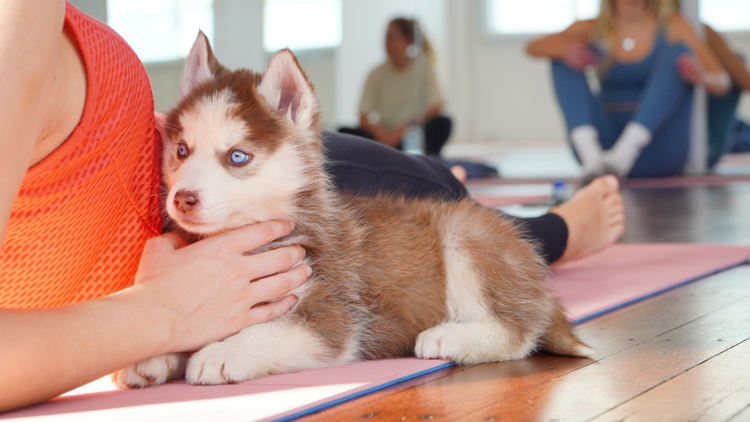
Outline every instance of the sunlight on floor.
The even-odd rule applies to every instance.
[[[110,422],[155,421],[165,421],[178,420],[184,422],[194,421],[198,422],[215,421],[257,421],[271,416],[278,415],[303,406],[338,395],[365,385],[364,383],[354,383],[306,387],[291,387],[276,391],[212,399],[182,401],[136,406],[114,407],[110,409],[54,414],[54,415],[13,418],[8,420],[69,422],[106,421]]]

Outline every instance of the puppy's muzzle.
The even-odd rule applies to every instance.
[[[174,201],[174,205],[176,209],[184,213],[187,213],[198,207],[200,200],[198,193],[194,191],[188,191],[180,190],[175,194]]]

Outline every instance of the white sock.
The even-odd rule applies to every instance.
[[[652,138],[651,132],[644,126],[636,122],[630,122],[625,128],[623,132],[613,147],[604,154],[604,161],[607,168],[613,171],[619,176],[624,177],[628,175],[643,148],[649,144]]]
[[[584,175],[600,175],[604,173],[604,165],[602,149],[598,139],[598,133],[595,127],[591,125],[583,125],[575,128],[570,132],[571,142],[582,164]]]

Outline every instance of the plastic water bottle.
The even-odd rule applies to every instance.
[[[402,142],[402,148],[405,153],[423,155],[425,151],[424,132],[421,126],[416,124],[410,124],[405,130]]]

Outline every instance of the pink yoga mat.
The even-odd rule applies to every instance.
[[[566,264],[556,269],[549,281],[554,291],[565,307],[570,320],[579,323],[605,313],[685,284],[748,262],[750,247],[714,245],[686,244],[619,244],[583,259]]]
[[[678,177],[656,178],[639,178],[629,179],[625,181],[623,187],[628,188],[677,188],[690,187],[721,186],[730,184],[745,183],[750,183],[750,175],[746,174],[729,174],[725,175],[690,176]],[[577,186],[580,184],[580,179],[574,178],[557,179],[551,178],[530,178],[508,179],[489,178],[487,179],[472,179],[465,184],[469,190],[480,188],[486,188],[490,186],[510,186],[540,184],[551,184],[561,180],[570,185]]]
[[[420,360],[414,358],[357,363],[339,367],[272,376],[238,384],[223,386],[193,386],[178,382],[144,390],[112,391],[112,384],[102,380],[73,392],[81,394],[58,398],[26,409],[0,415],[0,420],[26,420],[35,416],[34,421],[162,421],[172,420],[205,422],[211,420],[233,421],[276,420],[291,420],[415,377],[451,366],[451,362],[436,360]],[[747,262],[750,252],[750,247],[685,244],[621,244],[582,260],[562,266],[555,271],[549,282],[566,307],[571,321],[580,322],[684,284]]]
[[[497,208],[509,205],[517,204],[526,205],[545,204],[548,199],[548,196],[500,196],[480,195],[476,195],[472,197],[478,202],[486,207],[493,208]]]
[[[553,185],[549,183],[531,183],[529,184],[497,185],[484,185],[478,184],[467,187],[472,197],[478,202],[490,208],[495,208],[513,204],[529,205],[546,203],[554,189]]]

